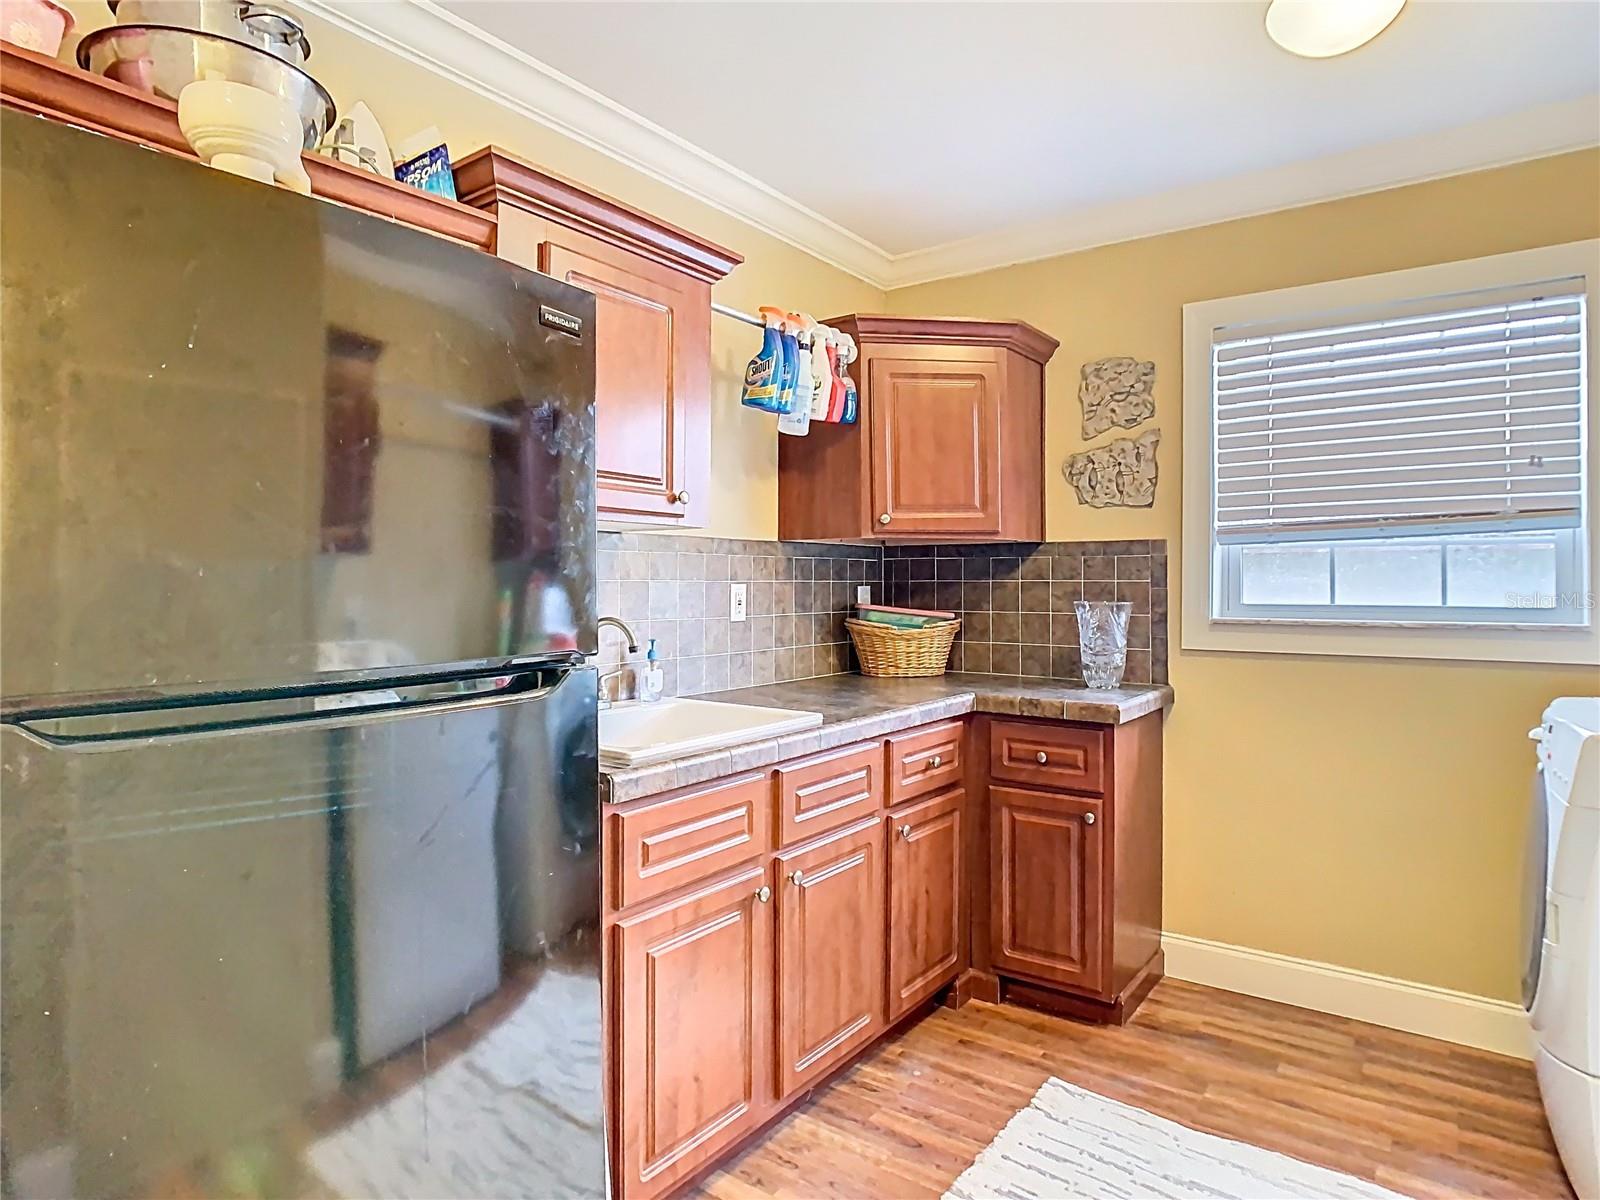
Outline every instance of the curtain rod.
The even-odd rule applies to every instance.
[[[756,327],[764,327],[765,322],[762,318],[746,313],[738,309],[713,301],[711,307],[713,311],[720,314]]]

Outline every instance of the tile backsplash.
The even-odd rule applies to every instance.
[[[874,602],[882,603],[882,553],[879,547],[727,539],[658,534],[601,532],[598,536],[598,612],[619,617],[633,629],[642,649],[655,637],[663,664],[667,694],[687,695],[847,672],[855,666],[843,619],[854,606],[857,587],[868,586]],[[617,666],[625,656],[625,643],[616,629],[602,628],[599,660],[602,671]],[[730,584],[746,584],[747,617],[742,623],[730,620]]]
[[[669,694],[685,695],[848,672],[857,668],[843,620],[856,604],[856,587],[868,586],[873,602],[957,610],[964,620],[949,666],[954,671],[1081,679],[1074,600],[1123,599],[1133,603],[1126,681],[1133,683],[1167,681],[1167,568],[1165,541],[1063,542],[1037,544],[873,546],[726,539],[664,534],[603,532],[598,535],[598,597],[600,613],[619,617],[633,629],[641,647],[656,638]],[[602,629],[599,662],[605,671],[623,662],[626,646],[617,630]],[[734,623],[729,616],[731,583],[746,584],[747,620]]]
[[[1082,680],[1074,602],[1080,599],[1129,601],[1132,605],[1126,683],[1167,683],[1167,561],[1165,540],[1106,542],[1066,542],[977,546],[955,545],[885,547],[884,570],[888,604],[959,611],[963,622],[952,655],[950,670]]]

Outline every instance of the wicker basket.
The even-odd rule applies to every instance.
[[[899,628],[887,624],[847,618],[845,623],[854,643],[863,675],[889,677],[918,677],[942,675],[946,670],[950,652],[960,620],[945,621],[915,629]]]

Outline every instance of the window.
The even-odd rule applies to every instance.
[[[1591,584],[1594,452],[1587,377],[1598,242],[1592,242],[1185,306],[1185,524],[1183,644],[1188,647],[1548,661],[1598,661]]]

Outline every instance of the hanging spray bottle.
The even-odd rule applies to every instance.
[[[743,405],[767,412],[782,412],[780,398],[784,359],[781,329],[781,314],[777,309],[764,308],[760,310],[763,320],[763,342],[761,348],[747,366],[741,399]]]
[[[800,316],[792,313],[787,315],[786,328],[793,331],[796,342],[793,406],[777,421],[779,433],[804,437],[809,431],[813,390],[813,357],[811,333]]]

